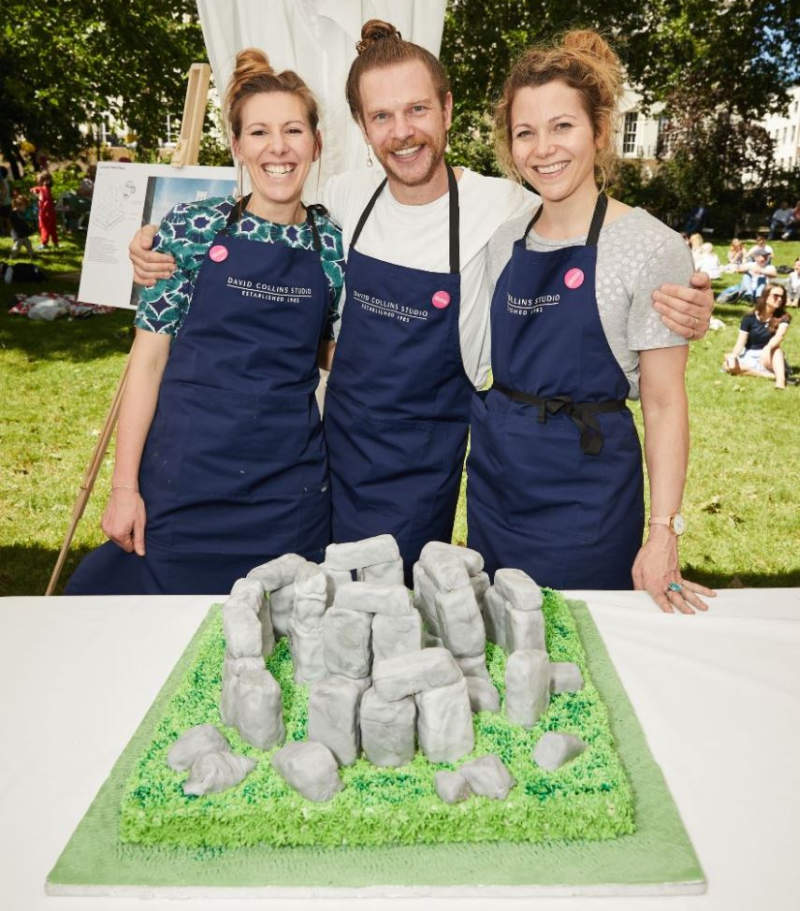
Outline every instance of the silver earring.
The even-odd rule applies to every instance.
[[[371,152],[371,146],[367,144],[367,167],[373,167],[373,160]]]

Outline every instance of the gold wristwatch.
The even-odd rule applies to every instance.
[[[669,516],[663,517],[651,517],[649,521],[649,525],[666,525],[675,535],[680,536],[686,531],[687,525],[685,520],[681,513],[677,512]]]

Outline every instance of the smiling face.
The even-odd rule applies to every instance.
[[[371,69],[361,76],[360,89],[362,128],[374,153],[386,171],[395,197],[402,200],[404,188],[423,188],[444,176],[444,155],[452,111],[452,97],[447,93],[444,104],[440,102],[430,73],[421,61],[413,60],[391,66]]]
[[[776,309],[785,303],[786,292],[781,288],[771,287],[768,291],[765,300],[765,308],[767,316],[772,316]]]
[[[247,98],[242,107],[240,135],[233,140],[234,154],[248,170],[253,192],[248,208],[256,214],[274,221],[295,221],[295,210],[299,204],[302,189],[312,163],[318,158],[321,147],[321,137],[311,129],[306,108],[301,98],[289,92],[262,92]]]
[[[595,161],[598,148],[602,147],[604,137],[595,137],[592,124],[582,102],[580,93],[559,79],[537,86],[525,86],[515,93],[511,107],[510,122],[511,152],[513,161],[520,174],[539,194],[545,202],[560,202],[574,196],[592,198],[596,195]]]

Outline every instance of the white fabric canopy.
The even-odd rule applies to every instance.
[[[344,86],[363,22],[373,18],[383,19],[395,25],[404,38],[419,44],[438,56],[442,34],[445,0],[197,0],[197,6],[216,85],[221,96],[233,71],[236,53],[247,46],[264,49],[276,71],[293,68],[307,82],[321,105],[321,122],[324,144],[320,174],[311,174],[307,186],[312,191],[329,176],[367,163],[364,140],[352,119],[345,99]]]

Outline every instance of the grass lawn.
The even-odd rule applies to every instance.
[[[6,314],[15,293],[45,290],[76,291],[82,250],[67,239],[59,252],[48,252],[37,257],[50,276],[43,284],[0,286],[0,595],[43,594],[71,515],[72,507],[130,346],[131,311],[76,321],[37,322]],[[717,310],[725,328],[692,345],[688,371],[692,437],[692,449],[684,508],[690,527],[680,546],[686,576],[717,586],[800,586],[800,476],[796,468],[800,447],[800,386],[777,392],[767,380],[730,377],[719,372],[723,356],[733,345],[744,306],[732,305]],[[82,555],[103,540],[99,523],[111,473],[111,456],[107,456],[75,539],[57,593]],[[789,363],[800,369],[800,312],[794,312],[795,322],[784,345]],[[773,242],[776,263],[791,263],[800,253],[800,242]],[[454,538],[463,542],[466,534],[462,499]],[[0,259],[7,259],[11,240],[0,237]],[[714,285],[717,291],[734,279],[727,275]],[[716,248],[724,262],[727,244]],[[641,430],[638,405],[632,406]]]

